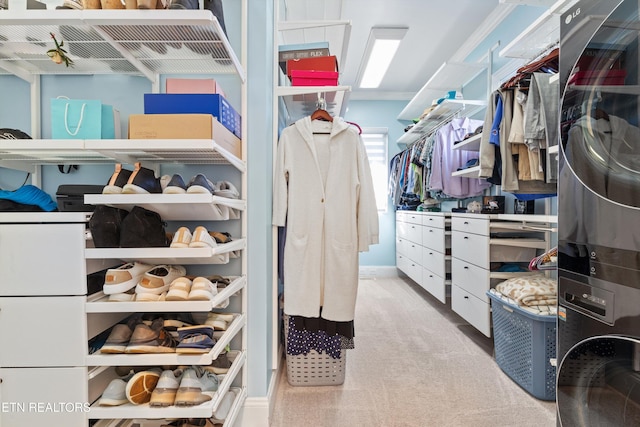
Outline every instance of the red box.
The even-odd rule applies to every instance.
[[[290,79],[291,77],[291,71],[296,70],[319,71],[338,72],[338,66],[336,56],[327,56],[323,57],[315,57],[287,60],[287,74]]]
[[[292,86],[337,86],[338,82],[338,72],[306,70],[292,70],[291,75]]]
[[[573,74],[568,80],[568,84],[581,85],[624,85],[624,80],[626,76],[626,70],[590,70],[586,71],[579,71]]]

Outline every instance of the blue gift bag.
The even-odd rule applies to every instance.
[[[85,100],[61,98],[55,98],[51,100],[51,129],[52,139],[102,139],[102,103],[98,100]]]
[[[110,105],[102,104],[101,113],[101,120],[102,124],[101,129],[101,139],[119,139],[121,136],[121,132],[115,128],[120,126],[120,120],[118,112]]]

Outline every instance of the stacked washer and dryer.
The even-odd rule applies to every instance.
[[[567,427],[582,426],[640,426],[640,59],[640,0],[581,0],[561,18],[560,71],[560,87],[564,89],[561,102],[561,148],[559,157],[558,242],[559,253],[558,290],[557,393],[558,425]]]

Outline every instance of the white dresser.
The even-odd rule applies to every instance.
[[[508,278],[535,273],[529,272],[510,272],[496,271],[495,267],[507,263],[519,263],[524,267],[537,255],[550,248],[551,234],[554,230],[553,226],[557,221],[556,216],[536,215],[505,215],[461,214],[453,213],[451,219],[452,279],[451,308],[473,326],[487,336],[491,337],[491,307],[486,292],[500,282]]]
[[[449,213],[431,212],[397,211],[396,216],[396,249],[397,267],[422,287],[443,303],[446,303],[447,287],[451,283],[449,279],[450,271],[450,246],[451,238]]]

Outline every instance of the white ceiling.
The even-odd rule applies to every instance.
[[[411,99],[445,61],[463,61],[494,28],[519,4],[550,6],[555,0],[281,0],[279,10],[280,21],[345,20],[351,21],[351,30],[347,37],[345,58],[340,65],[340,84],[352,86],[351,99]],[[370,30],[374,26],[407,26],[409,29],[388,72],[379,88],[364,90],[356,87],[356,78]],[[294,37],[294,32],[280,31],[280,43],[286,44],[326,40],[330,41],[330,51],[340,59],[339,48],[345,38],[343,28],[338,26],[305,33],[304,37]]]

